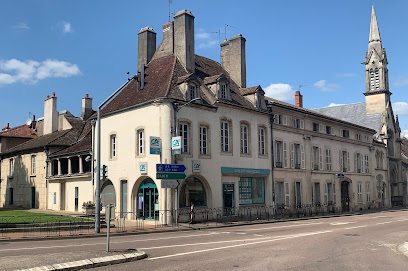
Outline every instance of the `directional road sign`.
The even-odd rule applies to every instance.
[[[160,172],[156,173],[156,179],[171,179],[175,180],[180,179],[184,179],[186,178],[186,174],[184,173],[158,173]]]
[[[156,164],[156,171],[159,172],[180,172],[180,173],[185,171],[186,169],[187,168],[183,165],[173,164]]]
[[[164,188],[177,188],[179,184],[177,180],[171,180],[173,179],[166,180],[168,179],[163,179],[161,183],[161,187]]]

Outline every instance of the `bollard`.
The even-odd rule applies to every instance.
[[[107,226],[107,236],[106,251],[109,252],[110,235],[110,227],[111,211],[111,206],[109,203],[107,206],[106,204]]]

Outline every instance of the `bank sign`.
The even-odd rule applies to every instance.
[[[172,137],[171,144],[172,152],[173,156],[175,154],[181,154],[182,152],[182,141],[181,136],[177,136],[179,137]]]
[[[230,174],[249,175],[269,175],[270,171],[269,169],[263,169],[245,168],[241,168],[225,167],[221,167],[221,173],[224,174]]]
[[[160,155],[161,153],[161,141],[160,137],[155,137],[151,136],[150,139],[150,154],[156,154]]]

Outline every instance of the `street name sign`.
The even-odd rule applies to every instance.
[[[179,184],[177,180],[167,179],[163,179],[161,182],[161,187],[164,188],[177,188]]]
[[[173,164],[156,164],[156,171],[159,172],[177,172],[181,173],[185,171],[186,169],[187,168],[183,165]]]
[[[184,173],[175,173],[171,172],[167,173],[159,172],[157,173],[156,174],[156,179],[171,179],[175,180],[180,179],[184,179],[186,178],[186,174]]]

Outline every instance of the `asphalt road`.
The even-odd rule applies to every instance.
[[[148,254],[148,258],[140,261],[98,268],[94,270],[288,270],[408,270],[408,211],[394,211],[351,216],[286,222],[181,232],[159,233],[140,235],[117,236],[111,239],[112,250],[134,249],[143,250]],[[63,255],[105,250],[106,240],[102,238],[82,238],[77,239],[0,243],[0,265],[11,259],[25,259],[49,256],[57,263],[61,262],[58,255]]]

